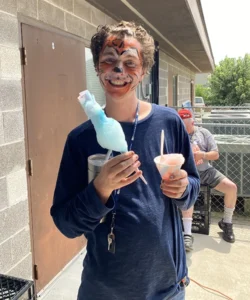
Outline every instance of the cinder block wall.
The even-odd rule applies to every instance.
[[[168,74],[178,75],[178,93],[177,91],[178,97],[178,106],[181,106],[182,103],[187,100],[191,100],[190,97],[190,86],[191,80],[195,80],[195,74],[190,70],[179,63],[167,55],[167,54],[160,50],[159,73],[159,79],[160,85],[159,89],[160,93],[159,97],[160,101],[160,104],[165,105],[165,104],[172,105],[172,99],[168,99],[168,88],[172,89],[172,81],[168,83]]]
[[[25,154],[24,131],[23,109],[21,79],[21,72],[19,48],[18,25],[18,18],[20,14],[39,20],[44,23],[48,24],[89,40],[96,30],[96,25],[114,22],[111,18],[82,0],[50,0],[46,1],[40,0],[0,0],[0,273],[4,273],[28,279],[32,277],[32,262],[29,223],[29,212],[27,196],[27,184],[25,166]]]
[[[169,68],[167,60],[167,56],[165,53],[160,50],[159,53],[159,103],[160,105],[164,105],[168,104],[168,68]]]
[[[28,278],[31,277],[30,233],[28,224],[29,220],[27,194],[27,187],[25,167],[25,154],[22,101],[21,73],[19,47],[18,34],[18,24],[16,16],[17,8],[17,2],[13,1],[0,1],[0,272]]]

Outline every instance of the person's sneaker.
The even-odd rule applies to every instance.
[[[233,230],[233,224],[231,223],[224,223],[222,218],[222,220],[218,222],[218,224],[220,228],[223,232],[223,239],[228,242],[230,243],[234,243],[235,241],[235,236]]]
[[[193,243],[194,239],[192,235],[186,234],[184,234],[184,243],[185,249],[188,253],[189,252],[193,250]]]

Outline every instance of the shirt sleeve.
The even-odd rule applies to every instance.
[[[78,144],[76,138],[69,135],[66,142],[60,166],[54,194],[53,204],[51,208],[51,215],[57,228],[66,236],[70,238],[74,238],[83,234],[93,231],[100,222],[100,221],[107,213],[113,209],[114,203],[112,194],[106,205],[102,203],[98,195],[92,182],[88,185],[88,175],[87,156],[81,153],[77,147]]]
[[[200,182],[199,175],[196,168],[192,151],[189,138],[184,125],[179,117],[177,120],[177,133],[178,131],[177,150],[178,152],[183,154],[185,161],[182,167],[187,173],[188,177],[189,183],[184,193],[180,199],[172,199],[181,210],[186,210],[193,206],[198,196],[200,188]]]
[[[206,150],[207,152],[212,151],[218,151],[218,148],[215,140],[212,134],[207,130],[205,132],[204,130],[204,135],[206,142],[206,148],[207,148]]]

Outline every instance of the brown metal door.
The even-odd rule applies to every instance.
[[[39,291],[82,249],[86,242],[83,237],[72,240],[66,238],[56,228],[50,215],[50,211],[57,174],[65,141],[69,131],[84,121],[84,115],[77,101],[78,93],[86,88],[85,67],[85,48],[82,42],[59,34],[22,24],[22,40],[26,53],[26,64],[23,68],[24,76],[25,100],[27,155],[32,161],[33,176],[29,176],[29,196],[31,211],[32,228],[33,260],[37,268],[38,278],[36,282],[37,291]]]

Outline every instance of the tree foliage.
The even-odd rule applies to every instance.
[[[219,63],[216,67],[209,80],[209,102],[214,105],[242,105],[243,103],[250,102],[250,55],[246,54],[243,58],[229,58],[227,57]]]
[[[205,103],[208,104],[210,101],[210,95],[211,93],[210,88],[202,85],[196,85],[195,88],[195,96],[199,97],[203,97]]]

